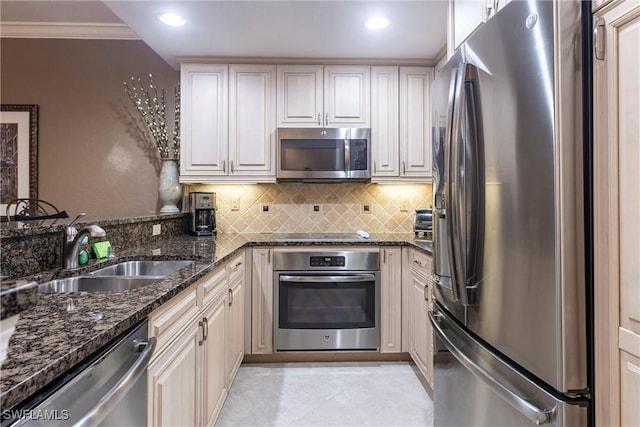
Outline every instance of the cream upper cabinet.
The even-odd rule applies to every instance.
[[[400,67],[399,89],[400,169],[400,177],[408,178],[414,181],[425,181],[431,179],[432,163],[431,118],[431,87],[433,80],[433,67]]]
[[[398,353],[402,351],[401,345],[402,343],[402,300],[401,296],[402,292],[402,267],[401,248],[397,247],[381,247],[380,281],[381,287],[381,326],[381,335],[380,352],[385,353]]]
[[[277,69],[278,94],[277,99],[277,127],[370,127],[370,66],[345,66],[339,65],[333,66],[311,65],[279,65]]]
[[[277,67],[277,127],[322,127],[323,101],[323,65],[285,65]]]
[[[640,394],[640,262],[640,136],[640,1],[623,1],[602,2],[594,17],[595,38],[594,51],[594,235],[595,344],[596,425],[640,426],[640,406],[637,399]]]
[[[469,36],[477,28],[486,21],[487,15],[487,0],[449,0],[453,2],[453,30],[454,50],[458,48]],[[489,4],[493,4],[493,0],[490,0]]]
[[[370,66],[339,66],[324,66],[324,127],[370,127]]]
[[[228,136],[228,66],[215,64],[194,64],[182,63],[181,68],[181,113],[180,182],[203,182],[214,177],[227,174]]]
[[[273,263],[272,265],[273,252],[273,248],[254,248],[252,255],[252,300],[251,298],[252,308],[251,349],[253,354],[268,354],[273,353]]]
[[[180,183],[213,183],[236,182],[242,183],[275,182],[275,138],[276,124],[275,113],[276,86],[275,65],[241,65],[181,63],[181,134]]]
[[[275,180],[275,144],[276,122],[276,67],[272,65],[229,65],[229,71],[230,79],[229,90],[229,176],[240,176],[255,175]]]
[[[372,177],[374,181],[379,177],[399,177],[400,171],[399,150],[399,68],[394,66],[372,66],[371,71],[371,123]]]

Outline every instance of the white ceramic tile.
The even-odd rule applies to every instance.
[[[227,398],[216,425],[220,427],[241,426],[431,426],[433,422],[433,412],[432,403],[419,378],[414,366],[407,362],[313,363],[242,365]]]

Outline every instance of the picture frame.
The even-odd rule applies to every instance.
[[[7,203],[13,199],[22,198],[38,199],[38,105],[25,105],[3,104],[0,107],[0,215],[4,221],[7,215],[13,215],[13,212],[7,213]]]

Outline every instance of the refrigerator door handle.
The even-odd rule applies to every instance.
[[[538,407],[503,384],[479,364],[474,361],[470,356],[457,346],[453,342],[444,330],[442,324],[449,324],[454,328],[458,328],[443,314],[429,311],[429,317],[435,333],[445,346],[450,353],[452,353],[461,364],[474,375],[490,387],[494,392],[527,418],[537,425],[549,424],[555,411],[555,407],[547,410]],[[475,343],[474,339],[465,335],[465,338]]]
[[[448,245],[452,286],[455,300],[461,300],[462,304],[467,305],[465,282],[465,266],[462,245],[464,237],[461,233],[459,197],[462,192],[460,188],[459,173],[457,173],[460,146],[463,101],[464,91],[464,86],[467,64],[462,62],[458,67],[453,99],[453,114],[450,132],[448,132],[447,148],[448,152],[446,205],[448,210],[446,218]]]

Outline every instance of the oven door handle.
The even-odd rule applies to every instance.
[[[290,275],[279,275],[279,282],[309,282],[320,283],[343,282],[370,282],[376,280],[375,275],[371,274],[359,274],[357,275],[332,275],[328,276],[322,275],[303,275],[305,276],[297,275],[296,276]]]

